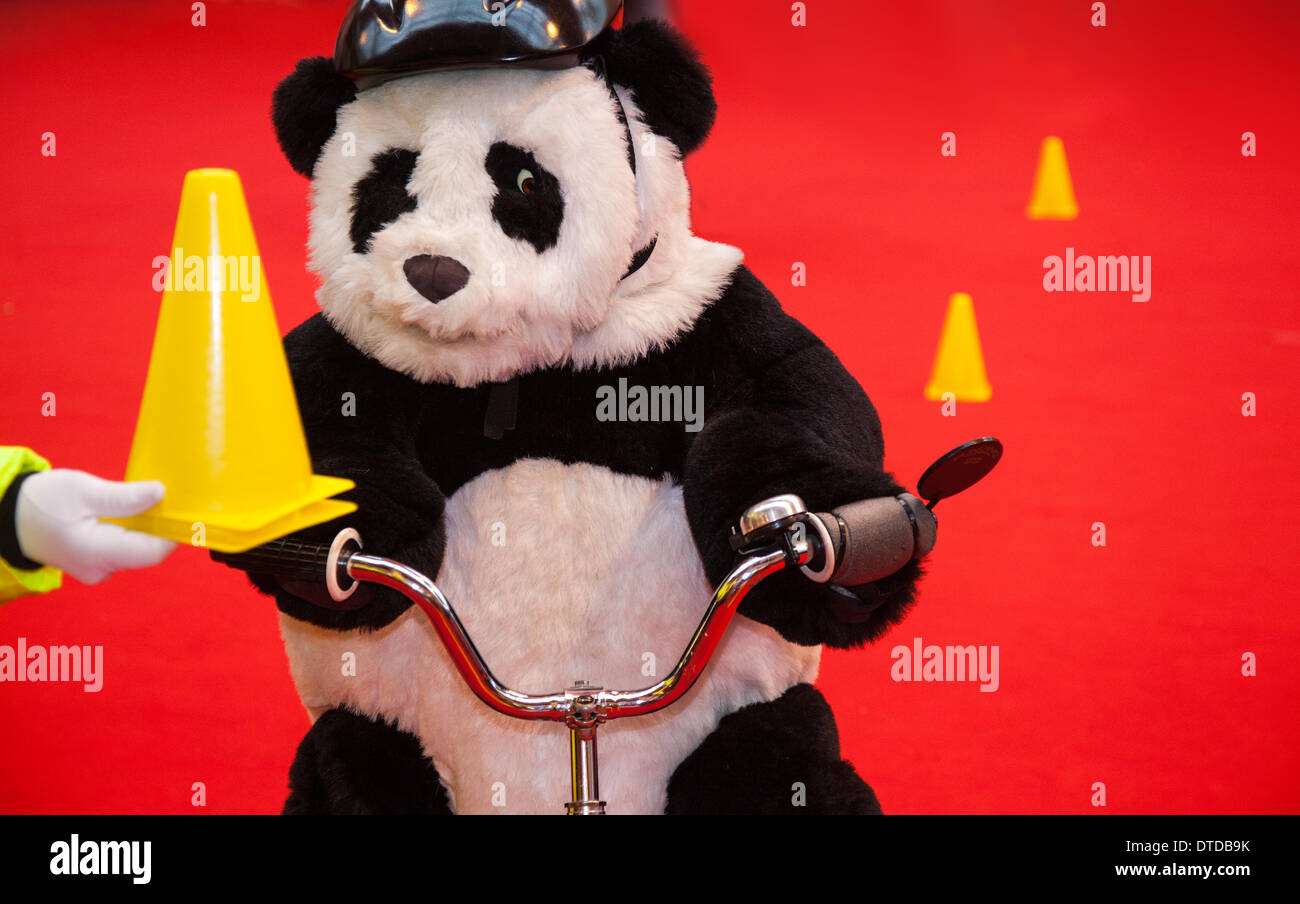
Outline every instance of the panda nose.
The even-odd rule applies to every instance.
[[[434,303],[438,303],[463,288],[469,282],[469,270],[458,261],[450,257],[421,254],[407,259],[402,267],[409,283],[422,295]]]

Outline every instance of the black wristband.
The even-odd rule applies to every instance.
[[[911,558],[912,562],[919,558],[920,541],[919,532],[919,527],[915,515],[906,501],[901,495],[894,496],[903,509],[909,521],[911,529],[913,542],[913,553]]]
[[[20,474],[14,478],[0,499],[0,555],[11,567],[21,570],[35,570],[43,567],[41,563],[28,559],[23,553],[17,537],[16,516],[16,508],[20,489],[23,482],[38,471],[28,471]]]

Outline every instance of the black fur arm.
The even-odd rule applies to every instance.
[[[318,315],[296,328],[284,341],[315,473],[352,479],[357,487],[337,498],[357,503],[357,512],[294,534],[293,538],[326,545],[345,526],[359,531],[366,551],[402,562],[433,577],[440,568],[445,542],[443,526],[444,495],[424,471],[413,447],[419,420],[418,386],[357,352]],[[349,603],[365,603],[351,612],[326,609],[285,590],[268,574],[249,576],[260,591],[274,594],[281,610],[298,619],[332,629],[376,628],[391,622],[411,604],[395,590],[363,584]]]
[[[861,499],[896,494],[904,491],[883,468],[883,440],[878,416],[864,391],[820,340],[781,311],[774,297],[743,267],[731,288],[708,315],[715,360],[712,369],[718,384],[707,401],[705,426],[689,448],[683,473],[684,495],[688,518],[709,579],[716,584],[736,560],[728,544],[729,531],[742,511],[762,499],[784,493],[799,494],[812,511],[825,511]],[[779,631],[789,641],[849,648],[876,639],[909,608],[921,570],[915,561],[888,578],[844,591],[813,583],[798,571],[786,571],[767,579],[746,598],[740,612]]]

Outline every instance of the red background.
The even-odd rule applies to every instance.
[[[889,466],[909,485],[934,456],[973,435],[998,434],[1009,451],[987,482],[941,506],[942,536],[914,614],[872,649],[826,653],[820,685],[838,712],[845,749],[891,812],[1295,812],[1300,805],[1297,753],[1296,477],[1297,256],[1297,7],[1271,3],[1110,3],[1106,28],[1091,28],[1089,2],[809,4],[807,28],[791,28],[788,2],[681,4],[679,20],[714,70],[721,113],[712,138],[690,161],[696,233],[743,247],[750,267],[839,354],[872,396],[884,420]],[[306,184],[280,157],[268,120],[269,92],[299,57],[329,52],[344,3],[340,2],[208,3],[206,28],[191,27],[188,2],[122,2],[0,6],[0,56],[8,73],[0,171],[0,443],[30,445],[61,465],[119,478],[125,468],[157,310],[151,260],[167,251],[184,171],[205,165],[240,171],[283,330],[314,313],[313,284],[305,270]],[[272,605],[198,551],[183,548],[161,567],[0,607],[0,644],[103,644],[106,678],[99,695],[61,684],[0,684],[0,812],[190,812],[191,783],[207,784],[207,812],[275,812],[283,801],[287,767],[308,722],[292,687]],[[922,394],[949,294],[973,295],[994,398],[945,418]],[[1126,294],[1045,294],[1041,260],[1069,246],[1081,253],[1151,255],[1152,300],[1134,305]],[[893,683],[889,648],[919,635],[928,644],[999,644],[1002,686],[993,694],[966,683]],[[1082,213],[1075,222],[1030,222],[1023,214],[1042,137],[1063,136]],[[958,156],[940,156],[940,133],[956,132]],[[807,263],[808,286],[790,286],[791,262]],[[1242,652],[1258,655],[1258,678],[1240,675]],[[57,417],[41,417],[41,393],[57,393]],[[1242,157],[1241,134],[1258,134],[1258,157]],[[1108,546],[1090,545],[1092,522],[1106,522]],[[42,132],[56,132],[57,157],[40,155]],[[1107,808],[1089,805],[1095,781],[1107,784]],[[1258,417],[1241,416],[1242,393],[1257,394]]]

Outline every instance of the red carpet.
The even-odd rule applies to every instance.
[[[1279,3],[1112,3],[1106,28],[1090,27],[1088,3],[948,3],[811,4],[807,28],[791,27],[787,2],[689,4],[679,20],[714,69],[721,114],[713,137],[690,162],[697,233],[743,247],[753,270],[838,353],[871,394],[884,420],[889,464],[909,486],[934,456],[976,434],[1001,436],[1008,454],[985,484],[940,506],[940,540],[914,614],[871,650],[826,654],[821,685],[839,714],[844,748],[890,812],[1173,813],[1295,812],[1300,809],[1296,521],[1300,317],[1296,309],[1300,12]],[[344,3],[273,2],[208,4],[206,27],[191,27],[189,3],[61,3],[55,12],[0,8],[0,55],[9,73],[0,190],[8,211],[0,228],[0,443],[31,445],[60,465],[117,477],[125,470],[157,309],[151,260],[167,251],[184,171],[205,165],[240,171],[283,330],[315,311],[305,260],[306,185],[278,154],[267,115],[271,89],[300,56],[329,52]],[[104,689],[95,695],[66,684],[0,684],[0,812],[192,812],[193,783],[204,782],[207,812],[276,812],[284,797],[287,767],[307,723],[290,681],[272,605],[194,549],[181,549],[163,567],[0,607],[0,643],[103,645]],[[973,295],[994,398],[946,417],[921,395],[949,294]],[[1044,293],[1042,260],[1069,247],[1081,254],[1150,255],[1153,293],[1144,305],[1121,293]],[[931,643],[998,645],[1000,686],[891,681],[891,646]],[[1074,222],[1030,222],[1023,214],[1042,137],[1063,136],[1082,215]],[[939,155],[942,132],[957,134],[957,157]],[[792,262],[807,264],[807,287],[789,285]],[[1242,157],[1242,132],[1257,133],[1258,157]],[[57,157],[41,156],[42,133],[55,133]],[[1244,392],[1256,394],[1258,416],[1241,416]],[[1244,652],[1258,657],[1258,676],[1241,675]],[[1095,782],[1106,784],[1106,808],[1091,806]],[[1090,544],[1096,521],[1106,523],[1107,546]],[[41,416],[43,393],[55,393],[56,416]]]

